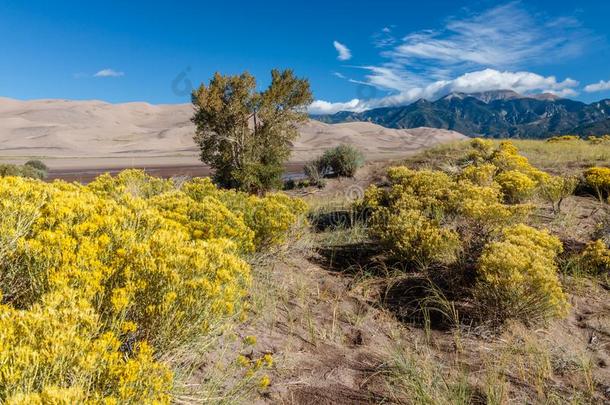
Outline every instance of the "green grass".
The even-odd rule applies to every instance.
[[[553,143],[540,140],[511,140],[519,149],[522,155],[528,158],[531,164],[543,170],[556,174],[572,175],[581,173],[583,169],[593,166],[610,166],[610,142],[595,144],[582,140],[558,142]],[[405,160],[407,165],[437,169],[445,169],[449,166],[458,162],[460,158],[465,157],[470,150],[469,141],[462,141],[444,144],[431,148]],[[495,145],[499,144],[502,140],[494,140]]]

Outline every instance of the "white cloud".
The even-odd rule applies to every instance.
[[[333,75],[341,79],[347,79],[347,77],[341,73],[339,72],[333,72]]]
[[[610,81],[604,81],[602,80],[597,83],[587,85],[584,89],[585,91],[590,93],[610,90]]]
[[[577,22],[572,19],[567,24],[565,18],[547,19],[534,16],[521,7],[519,2],[512,2],[462,19],[450,18],[441,30],[428,30],[412,33],[403,38],[403,43],[397,46],[390,54],[392,59],[418,64],[429,62],[460,68],[467,68],[475,66],[510,68],[543,62],[559,57],[568,57],[579,53],[585,45],[582,41],[574,41],[575,37],[581,39],[583,35],[579,30]]]
[[[559,82],[554,76],[542,76],[534,73],[523,71],[518,72],[500,71],[493,69],[486,69],[464,74],[452,80],[441,80],[419,87],[406,88],[399,93],[367,100],[354,99],[344,103],[335,103],[319,100],[314,102],[310,107],[310,114],[331,114],[340,111],[352,111],[359,112],[374,108],[407,104],[422,98],[433,100],[452,92],[472,93],[500,89],[512,90],[524,94],[535,92],[541,93],[551,93],[561,96],[571,96],[577,94],[574,88],[578,86],[578,82],[569,78]]]
[[[349,48],[343,44],[335,40],[333,44],[338,53],[338,55],[337,59],[342,61],[346,61],[351,59],[353,57]]]
[[[108,68],[106,69],[101,70],[94,74],[94,77],[119,77],[124,76],[124,72],[116,71],[112,69]]]
[[[471,92],[508,89],[522,93],[547,92],[565,97],[577,95],[577,82],[570,78],[560,81],[554,76],[542,76],[530,71],[537,65],[552,61],[563,60],[580,55],[596,39],[580,26],[580,22],[571,17],[550,18],[545,15],[529,12],[521,1],[516,1],[475,14],[448,18],[440,28],[412,32],[401,38],[395,35],[395,27],[388,27],[373,35],[372,40],[374,46],[381,48],[380,55],[382,62],[374,65],[356,66],[363,73],[358,77],[349,77],[349,82],[372,85],[385,95],[367,100],[358,97],[348,102],[334,103],[320,101],[311,105],[314,112],[335,112],[342,108],[359,111],[376,107],[407,104],[420,98],[435,99],[453,91],[460,92]]]

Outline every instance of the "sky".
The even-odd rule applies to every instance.
[[[0,96],[26,100],[43,98],[96,99],[115,103],[141,101],[157,104],[189,102],[191,90],[202,82],[206,83],[216,71],[226,74],[238,74],[244,71],[254,74],[261,89],[268,85],[272,68],[292,68],[298,76],[308,77],[316,100],[310,107],[311,113],[332,113],[342,110],[360,111],[376,107],[408,104],[421,98],[433,100],[452,92],[471,92],[510,88],[524,94],[549,92],[590,103],[610,96],[610,1],[593,0],[471,1],[450,0],[404,1],[201,1],[164,2],[154,1],[26,1],[0,0]]]

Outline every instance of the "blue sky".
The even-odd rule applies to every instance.
[[[247,70],[257,76],[261,87],[268,82],[270,69],[290,67],[299,75],[310,79],[316,101],[311,112],[332,112],[343,109],[359,110],[386,105],[406,104],[422,97],[433,99],[452,91],[473,91],[509,88],[525,93],[549,92],[588,102],[610,97],[610,2],[597,0],[571,1],[551,0],[505,2],[489,1],[349,1],[183,2],[179,5],[155,1],[27,1],[0,0],[0,96],[22,99],[50,98],[99,99],[114,102],[143,101],[154,103],[189,102],[188,88],[210,78],[215,71],[234,74]]]

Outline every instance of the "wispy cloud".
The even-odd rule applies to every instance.
[[[531,14],[521,6],[519,2],[512,2],[463,18],[450,18],[442,29],[436,30],[429,30],[412,33],[403,38],[403,42],[389,53],[389,57],[396,61],[423,64],[432,62],[455,69],[467,69],[477,66],[501,68],[516,68],[553,60],[558,57],[570,57],[580,53],[586,44],[582,41],[573,41],[578,37],[583,37],[578,21],[564,17],[549,19]]]
[[[395,26],[388,27],[384,27],[381,31],[376,33],[372,35],[374,45],[379,48],[384,48],[392,46],[396,43],[397,40],[393,34],[392,31]]]
[[[115,69],[106,68],[108,69],[105,69],[101,70],[94,74],[94,77],[119,77],[124,76],[124,72],[113,70]]]
[[[338,53],[337,59],[342,61],[346,61],[352,58],[352,56],[351,52],[349,48],[343,44],[335,40],[333,44]]]
[[[341,107],[350,106],[353,111],[383,106],[407,104],[420,98],[434,99],[453,91],[467,92],[508,89],[523,93],[538,92],[549,92],[564,96],[576,96],[578,83],[570,78],[559,80],[553,76],[541,76],[529,70],[550,61],[569,59],[581,55],[595,38],[575,19],[570,17],[550,17],[528,11],[521,2],[511,2],[477,13],[468,13],[461,16],[448,18],[441,27],[409,33],[401,38],[395,34],[396,27],[386,27],[373,36],[373,45],[380,48],[381,63],[359,67],[363,72],[362,77],[349,79],[353,82],[362,82],[375,86],[387,96],[370,100],[352,100],[346,103],[319,102],[312,105],[312,109],[336,111]]]
[[[597,83],[587,85],[584,89],[585,91],[590,93],[597,92],[606,91],[610,90],[610,81],[604,81],[602,80]]]
[[[453,92],[471,93],[501,89],[510,89],[520,93],[526,93],[534,91],[555,94],[562,97],[573,96],[577,94],[575,89],[579,84],[576,80],[568,79],[559,82],[554,76],[545,77],[534,73],[523,71],[518,72],[500,71],[493,69],[486,69],[478,71],[466,73],[451,80],[439,80],[424,86],[415,86],[406,88],[401,92],[383,97],[366,100],[362,99],[354,99],[347,102],[333,103],[321,100],[314,101],[310,107],[310,112],[314,114],[330,114],[345,110],[360,112],[374,108],[408,104],[421,98],[430,99],[435,99]]]

